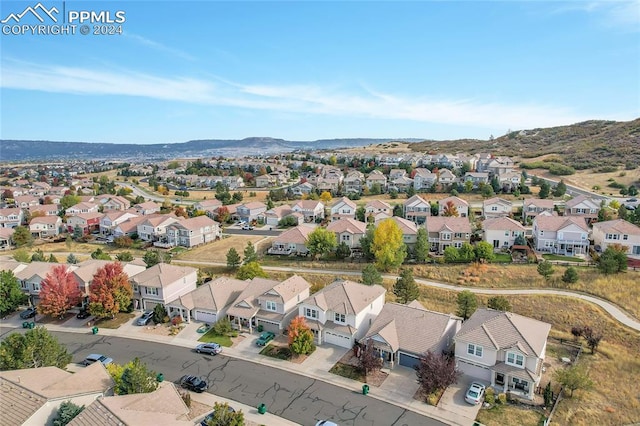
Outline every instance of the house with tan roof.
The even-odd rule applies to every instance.
[[[46,216],[57,216],[61,210],[61,205],[53,200],[53,204],[42,204],[34,206],[29,206],[28,210],[32,217],[41,213]]]
[[[106,213],[101,217],[99,227],[100,225],[100,234],[105,236],[108,235],[112,235],[115,228],[120,224],[128,220],[139,216],[135,213],[131,211],[111,211]]]
[[[212,242],[221,237],[220,225],[217,222],[205,215],[181,220],[171,224],[166,227],[166,241],[169,246],[173,247],[178,246],[190,248],[205,244]]]
[[[12,241],[13,233],[15,232],[15,228],[8,228],[0,227],[0,249],[7,249],[11,247],[12,245]]]
[[[119,223],[114,226],[111,233],[114,237],[127,236],[133,237],[131,236],[137,235],[138,229],[138,225],[143,222],[147,220],[147,216],[143,215],[138,215],[140,216],[131,217],[124,221]]]
[[[193,208],[197,211],[203,211],[210,217],[214,215],[213,212],[215,212],[219,207],[223,205],[222,202],[214,198],[212,199],[202,200],[195,203]]]
[[[65,214],[71,216],[82,214],[91,213],[95,213],[99,212],[99,204],[91,202],[81,202],[70,207],[65,210]]]
[[[278,183],[278,179],[270,174],[265,174],[255,177],[255,186],[258,188],[275,187]]]
[[[354,344],[367,334],[370,325],[383,308],[386,290],[383,286],[377,285],[371,286],[347,280],[337,280],[310,296],[299,305],[298,314],[305,318],[313,333],[316,344],[320,345],[326,343],[346,348],[352,348]]]
[[[535,389],[539,385],[546,353],[547,338],[551,328],[550,324],[516,314],[484,308],[479,308],[462,326],[454,338],[456,365],[463,373],[488,383],[498,391],[511,392],[529,399],[533,399]]]
[[[0,211],[0,227],[5,228],[14,228],[22,225],[24,221],[24,211],[20,208],[2,208]]]
[[[468,218],[458,217],[434,216],[429,218],[429,220],[426,225],[430,247],[430,251],[442,254],[447,247],[452,246],[456,248],[460,248],[464,242],[470,243],[471,237],[471,225]]]
[[[40,197],[33,195],[22,195],[18,196],[14,195],[14,202],[17,207],[23,209],[30,208],[28,207],[39,205],[40,203]]]
[[[94,277],[100,268],[104,268],[108,264],[113,263],[113,261],[94,259],[90,259],[75,265],[72,271],[74,277],[83,296],[87,299],[90,294],[90,288]],[[146,265],[139,260],[131,262],[120,262],[123,268],[123,272],[130,278],[146,270]],[[85,304],[87,301],[85,298]]]
[[[546,212],[544,212],[535,217],[532,228],[533,241],[535,250],[554,254],[570,256],[575,255],[583,255],[588,253],[589,245],[589,229],[583,217],[577,216],[553,216]]]
[[[68,426],[153,426],[160,425],[183,426],[194,426],[194,419],[191,411],[184,401],[175,384],[163,381],[155,391],[148,393],[142,393],[101,397],[88,404],[85,409],[72,419]]]
[[[137,224],[137,233],[140,240],[149,242],[166,241],[166,230],[169,225],[179,222],[179,220],[174,214],[161,214],[159,215],[144,215],[145,219]]]
[[[115,195],[108,195],[102,204],[104,212],[113,211],[123,211],[129,209],[131,205],[130,201],[124,197]]]
[[[97,362],[79,370],[75,374],[56,367],[45,367],[4,371],[0,371],[0,425],[4,426],[25,425],[47,425],[52,423],[62,403],[70,401],[79,406],[88,405],[98,398],[111,394],[114,382],[102,363]]]
[[[525,227],[520,223],[508,217],[487,219],[482,222],[483,234],[483,240],[491,244],[495,250],[507,249],[513,246],[517,237],[525,235]]]
[[[292,207],[293,212],[299,212],[303,214],[305,222],[315,222],[319,219],[324,219],[325,214],[324,210],[325,208],[324,204],[320,201],[314,200],[303,200],[296,202]]]
[[[429,350],[435,354],[439,354],[449,349],[453,344],[454,335],[461,329],[462,319],[453,315],[436,312],[425,309],[419,301],[415,300],[406,305],[395,303],[385,303],[382,309],[371,325],[365,336],[360,340],[360,344],[366,344],[370,340],[386,363],[392,368],[397,364],[406,367],[412,368],[419,363],[419,357]]]
[[[152,310],[158,304],[166,306],[169,301],[173,301],[179,297],[192,291],[197,287],[197,268],[179,266],[163,263],[159,263],[141,272],[130,278],[133,290],[133,298],[136,308],[144,310]]]
[[[344,177],[343,182],[344,193],[361,194],[364,186],[366,182],[365,177],[363,173],[357,170],[352,170]]]
[[[132,207],[138,214],[145,215],[149,215],[159,213],[161,208],[161,205],[157,203],[152,201],[136,204]]]
[[[329,223],[326,230],[332,232],[337,235],[335,236],[338,244],[345,242],[351,249],[360,248],[360,238],[365,235],[367,228],[367,224],[351,218],[344,218],[339,220]]]
[[[523,205],[522,218],[525,223],[529,220],[531,220],[539,214],[543,212],[548,212],[552,214],[554,213],[554,199],[547,199],[528,198],[524,200]]]
[[[487,199],[483,201],[482,214],[485,219],[500,217],[504,217],[509,216],[512,212],[513,205],[511,201],[507,200],[497,197],[492,197],[494,198]]]
[[[438,177],[437,173],[432,173],[429,169],[423,168],[416,168],[414,172],[413,179],[413,185],[414,189],[418,192],[423,192],[428,190],[437,183]]]
[[[236,214],[239,220],[249,223],[253,221],[257,221],[259,216],[263,214],[267,209],[266,204],[258,201],[246,203],[237,206],[236,210]]]
[[[314,189],[314,185],[308,182],[303,182],[297,185],[296,185],[291,188],[292,193],[297,196],[307,195],[311,193]]]
[[[342,197],[333,204],[330,209],[331,221],[337,221],[341,219],[346,219],[348,218],[355,219],[357,206],[355,202],[346,197]]]
[[[445,216],[445,209],[450,203],[456,208],[459,217],[468,217],[469,213],[469,204],[467,201],[456,196],[451,196],[442,199],[438,201],[438,206],[439,216]]]
[[[621,245],[627,249],[627,255],[636,258],[640,256],[640,227],[621,219],[594,223],[592,229],[592,237],[594,244],[600,246],[600,251],[605,251],[609,245],[616,244]]]
[[[419,195],[414,195],[408,199],[403,203],[404,211],[404,218],[417,224],[418,225],[424,224],[427,220],[427,219],[431,214],[431,207],[429,202],[424,199]]]
[[[565,203],[564,216],[575,216],[582,217],[587,223],[591,223],[592,221],[597,220],[600,209],[600,204],[596,201],[584,195],[580,195],[573,198]]]
[[[99,231],[100,221],[103,216],[103,213],[97,212],[91,212],[89,213],[80,213],[66,218],[66,228],[69,233],[73,234],[76,227],[79,227],[82,231],[84,235],[88,235],[94,231]]]
[[[380,220],[384,218],[388,218],[393,216],[393,207],[389,204],[381,200],[370,200],[365,206],[365,216],[368,222],[370,216],[373,217],[373,222]]]
[[[263,220],[265,224],[271,227],[275,227],[279,225],[280,221],[286,217],[294,217],[298,225],[304,220],[303,215],[298,212],[293,212],[290,206],[285,204],[280,206],[275,207],[263,213]]]
[[[32,235],[37,238],[41,238],[54,237],[60,234],[63,227],[62,222],[62,218],[58,216],[38,216],[33,218],[32,218],[29,224],[29,228]]]
[[[381,171],[377,170],[373,170],[365,179],[365,184],[370,191],[375,185],[379,185],[381,192],[386,192],[387,186],[387,178]]]
[[[266,253],[276,255],[289,255],[293,254],[306,256],[309,252],[306,246],[308,236],[315,228],[311,226],[303,224],[283,232],[274,238],[271,248],[270,247]]]

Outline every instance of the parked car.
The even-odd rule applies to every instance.
[[[321,420],[316,423],[316,426],[338,426],[338,424],[329,420]]]
[[[634,198],[629,198],[631,199],[627,199],[626,202],[629,202],[634,203],[638,202],[638,199]]]
[[[254,227],[248,224],[244,224],[243,226],[242,224],[242,230],[253,230],[254,228]]]
[[[202,344],[198,344],[194,350],[198,353],[207,353],[211,355],[215,355],[221,353],[223,349],[221,345],[216,343],[204,343]]]
[[[20,318],[25,319],[27,319],[32,318],[36,316],[37,312],[35,307],[29,307],[20,313]]]
[[[113,362],[113,359],[101,354],[90,354],[83,360],[82,364],[86,366],[90,365],[96,362],[100,362],[105,366]]]
[[[269,331],[264,331],[257,340],[256,343],[259,346],[264,346],[269,342],[275,338],[275,334],[274,333]]]
[[[207,389],[208,385],[206,381],[201,379],[196,376],[190,375],[184,375],[180,380],[180,384],[183,388],[199,393],[201,393]]]
[[[477,405],[481,403],[485,392],[485,386],[477,382],[473,382],[470,386],[465,395],[465,401],[471,404]]]
[[[139,326],[144,326],[148,324],[152,320],[153,316],[153,311],[145,311],[142,315],[135,323]]]
[[[213,419],[215,412],[215,410],[209,414],[201,421],[200,425],[203,426],[208,426],[208,424],[209,420]],[[229,413],[235,413],[235,409],[233,407],[229,406],[226,406],[229,408],[227,409]]]
[[[87,309],[81,309],[77,315],[75,316],[79,319],[85,319],[92,315],[90,313]]]

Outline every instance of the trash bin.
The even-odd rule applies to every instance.
[[[163,382],[164,378],[164,375],[162,373],[158,373],[156,379],[158,383]]]
[[[92,329],[92,334],[98,334],[98,332],[99,330],[97,326],[94,326]]]
[[[363,395],[367,395],[369,392],[369,385],[365,384],[362,387],[362,391]]]
[[[35,326],[35,322],[30,322],[28,326],[29,329],[33,329]]]
[[[257,407],[259,414],[265,414],[267,410],[266,404],[262,403]]]
[[[23,321],[22,326],[22,328],[29,328],[29,322],[27,321]]]
[[[257,326],[257,330],[260,334],[263,330],[263,325],[261,324]]]

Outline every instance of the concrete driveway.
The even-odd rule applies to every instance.
[[[482,382],[469,376],[462,375],[456,384],[449,386],[441,398],[437,407],[456,414],[469,420],[468,424],[472,424],[475,420],[482,404],[474,405],[468,404],[464,399],[465,394],[470,384],[474,381]]]

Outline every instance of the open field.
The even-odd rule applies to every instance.
[[[260,242],[260,246],[267,243],[270,239],[269,237],[259,236],[232,235],[209,244],[203,245],[179,254],[175,258],[179,260],[186,261],[219,262],[226,263],[226,255],[229,249],[233,247],[242,256],[247,243],[251,241],[254,246]]]

